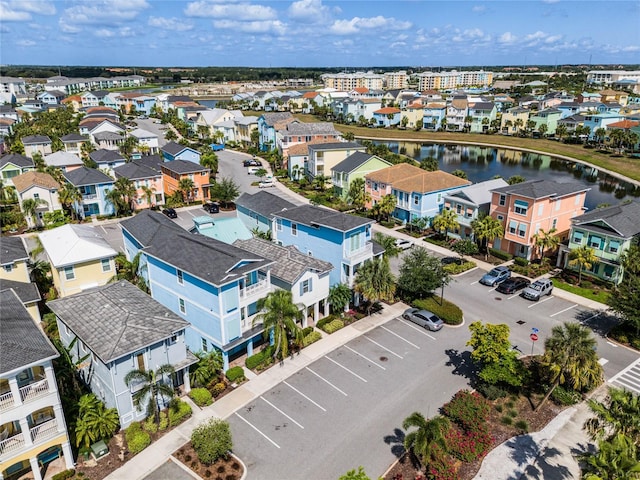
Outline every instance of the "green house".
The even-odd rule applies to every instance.
[[[353,153],[335,166],[332,170],[332,183],[336,195],[346,200],[351,182],[358,177],[364,180],[365,176],[371,173],[391,166],[392,164],[375,155],[370,154],[358,151]]]
[[[617,284],[621,282],[623,277],[623,270],[620,260],[621,256],[632,244],[640,239],[640,202],[631,202],[626,204],[597,209],[572,219],[568,244],[561,247],[557,265],[567,268],[568,264],[570,251],[585,245],[593,249],[599,261],[587,272],[597,277]]]
[[[17,154],[8,154],[0,157],[0,173],[3,185],[13,186],[12,178],[26,172],[34,169],[34,161],[29,157]]]

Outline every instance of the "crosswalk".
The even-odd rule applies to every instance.
[[[621,388],[635,392],[636,394],[640,394],[640,359],[638,359],[617,374],[609,380],[609,383],[616,387]]]

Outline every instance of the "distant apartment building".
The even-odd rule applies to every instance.
[[[609,85],[609,86],[625,80],[629,81],[630,80],[640,84],[640,70],[633,71],[613,70],[594,70],[587,73],[587,83],[590,84]]]
[[[354,89],[363,87],[372,90],[382,90],[384,86],[385,75],[375,74],[370,71],[366,72],[344,73],[334,73],[320,75],[325,88],[332,88],[341,91],[350,91]]]
[[[399,71],[395,72],[388,72],[384,73],[384,85],[387,90],[392,90],[403,89],[407,88],[408,80],[409,76],[408,76],[406,71]]]
[[[461,87],[488,87],[493,81],[493,73],[484,71],[454,71],[445,72],[424,72],[417,75],[419,81],[418,88],[420,91],[431,90],[438,90],[453,89]]]

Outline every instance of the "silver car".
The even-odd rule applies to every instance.
[[[405,311],[402,316],[403,318],[431,331],[439,331],[443,326],[444,322],[440,318],[430,311],[411,308]]]
[[[551,280],[547,279],[540,279],[531,284],[522,291],[521,296],[526,299],[537,301],[544,295],[551,295],[553,288],[553,284]]]

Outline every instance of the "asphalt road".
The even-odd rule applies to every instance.
[[[163,147],[167,142],[165,135],[167,131],[167,127],[166,125],[154,123],[155,119],[151,118],[144,119],[136,118],[135,121],[138,127],[149,132],[156,134],[158,137],[158,141],[159,147]]]

